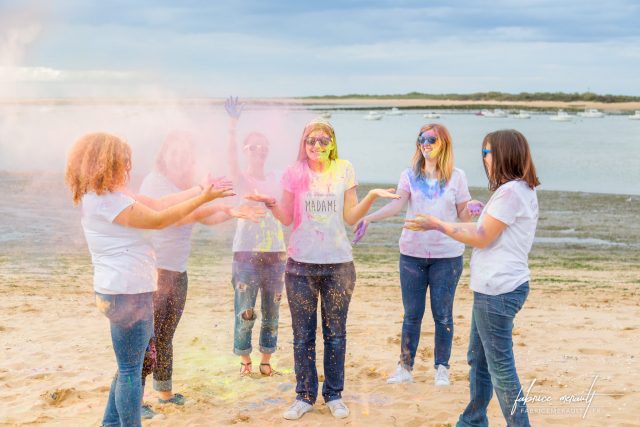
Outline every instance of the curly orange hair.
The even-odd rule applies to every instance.
[[[106,133],[93,133],[85,135],[75,142],[68,155],[65,176],[65,180],[72,193],[74,205],[77,205],[85,194],[92,191],[99,195],[113,191],[122,186],[128,181],[131,167],[131,150],[128,144],[117,137]]]

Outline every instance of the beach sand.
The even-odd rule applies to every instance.
[[[185,407],[157,406],[149,377],[145,398],[165,418],[145,421],[144,426],[282,425],[423,426],[453,426],[468,401],[469,387],[466,359],[472,298],[469,288],[468,251],[465,255],[465,270],[459,284],[454,308],[455,332],[451,362],[451,387],[437,389],[433,384],[433,349],[434,327],[428,310],[425,315],[414,373],[415,383],[406,385],[386,385],[386,378],[397,364],[403,311],[398,280],[396,242],[401,221],[375,224],[355,252],[358,277],[349,315],[344,399],[352,413],[346,420],[334,420],[320,398],[313,410],[296,423],[284,420],[280,414],[295,398],[290,314],[285,298],[281,307],[279,343],[272,362],[279,374],[272,377],[239,377],[239,358],[232,354],[233,294],[230,282],[229,236],[214,235],[202,227],[196,228],[189,270],[189,294],[186,310],[175,336],[174,390],[187,396]],[[517,367],[525,389],[535,380],[529,396],[551,401],[529,403],[532,426],[636,426],[640,404],[640,345],[637,338],[640,328],[640,257],[637,244],[640,233],[637,225],[639,197],[544,192],[540,194],[541,214],[538,236],[549,238],[548,243],[536,244],[530,258],[532,273],[531,294],[516,320],[514,339]],[[31,240],[9,242],[0,254],[0,403],[0,425],[96,426],[100,423],[115,365],[106,318],[96,310],[91,287],[91,262],[72,214],[59,228],[71,227],[53,247]],[[505,425],[495,396],[489,408],[490,425]],[[590,402],[564,402],[570,396],[592,398]],[[322,360],[322,336],[318,334],[318,361]],[[485,191],[473,190],[474,197],[486,197]],[[257,347],[257,323],[253,343]],[[583,239],[601,239],[606,244]]]

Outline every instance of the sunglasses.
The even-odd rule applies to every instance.
[[[326,147],[330,145],[332,141],[330,137],[326,137],[316,138],[308,137],[305,139],[305,143],[309,146],[314,146],[318,143],[319,143],[321,147]]]
[[[435,144],[437,141],[437,137],[433,135],[425,133],[424,133],[418,136],[417,142],[421,145],[428,144]]]
[[[482,151],[482,158],[486,158],[487,154],[491,153],[491,150],[489,149],[483,148]]]
[[[247,150],[251,152],[255,152],[259,151],[266,152],[268,151],[268,146],[266,145],[259,144],[256,144],[252,145],[246,145],[244,148]]]

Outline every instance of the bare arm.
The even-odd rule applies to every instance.
[[[472,217],[470,213],[467,209],[467,206],[468,202],[464,202],[456,205],[458,218],[462,223],[468,223],[472,221]]]
[[[415,218],[406,220],[405,228],[416,231],[434,230],[439,231],[458,241],[477,248],[485,248],[495,241],[508,225],[487,214],[486,213],[481,224],[469,223],[447,223],[431,215],[419,215]]]
[[[226,197],[234,195],[231,189],[227,188],[215,188],[211,185],[203,190],[200,194],[162,210],[155,210],[137,201],[122,211],[114,220],[118,224],[129,227],[145,229],[160,229],[172,225],[191,213],[200,206],[219,197]]]
[[[187,190],[175,193],[172,193],[159,198],[154,198],[141,194],[134,194],[126,191],[127,194],[141,204],[158,211],[163,210],[171,206],[199,195],[202,191],[203,186],[195,186]]]
[[[237,149],[237,134],[236,130],[238,121],[241,114],[242,107],[238,102],[237,98],[230,97],[225,102],[225,108],[229,116],[229,121],[228,132],[229,136],[228,145],[228,159],[232,181],[237,182],[240,176],[241,172],[239,164]]]
[[[359,203],[355,186],[344,192],[344,200],[343,217],[345,222],[349,225],[354,225],[365,215],[371,207],[374,201],[379,197],[399,199],[399,195],[394,194],[394,189],[383,190],[381,189],[376,189],[370,190],[364,198]]]
[[[401,197],[398,199],[394,199],[381,208],[376,211],[365,216],[364,219],[370,222],[380,221],[393,216],[397,215],[406,205],[409,199],[410,195],[409,193],[403,190],[400,190],[395,193]]]
[[[288,191],[284,190],[283,191],[280,203],[274,198],[269,196],[255,193],[244,196],[248,200],[252,200],[258,202],[264,203],[266,207],[270,210],[275,218],[284,225],[286,226],[290,225],[293,221],[294,194]]]

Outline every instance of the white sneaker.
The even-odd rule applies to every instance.
[[[297,400],[283,413],[283,417],[288,420],[297,420],[301,418],[304,414],[312,410],[313,406],[301,400]]]
[[[334,417],[339,419],[348,417],[350,412],[348,408],[344,403],[342,399],[337,399],[327,402],[326,404],[329,408],[331,412]]]
[[[448,369],[444,366],[442,365],[438,365],[435,375],[435,385],[438,386],[449,386],[450,384],[449,377],[449,373]]]
[[[409,371],[400,364],[398,364],[397,368],[394,374],[390,376],[387,380],[387,384],[394,384],[409,383],[413,382],[412,373]]]

